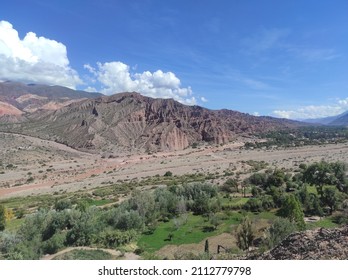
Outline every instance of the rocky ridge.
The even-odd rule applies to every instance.
[[[323,228],[296,233],[291,234],[272,250],[262,255],[256,257],[256,259],[269,260],[344,260],[348,260],[348,226],[340,228],[328,229]]]
[[[81,150],[120,152],[132,153],[137,152],[169,151],[185,149],[194,143],[204,142],[217,145],[227,143],[242,135],[247,136],[271,130],[300,126],[298,122],[268,117],[256,117],[251,115],[229,110],[210,110],[197,106],[187,106],[171,99],[156,99],[143,96],[138,93],[132,92],[92,98],[73,103],[52,112],[39,110],[27,115],[28,121],[16,124],[12,127],[8,126],[5,130],[57,141]]]
[[[31,113],[40,110],[56,110],[75,102],[85,99],[101,96],[101,94],[73,90],[65,87],[57,86],[52,86],[33,84],[26,84],[17,82],[8,81],[4,82],[0,82],[0,117],[5,116],[7,117],[1,119],[2,121],[7,120],[13,121],[24,118],[18,118],[19,115],[23,115],[26,113]],[[17,116],[17,118],[9,118],[9,116]]]

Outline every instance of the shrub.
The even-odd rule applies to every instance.
[[[173,173],[171,171],[167,171],[164,175],[165,177],[169,177],[173,176]]]
[[[282,218],[277,218],[274,222],[270,227],[268,230],[266,240],[266,244],[269,249],[273,248],[274,247],[279,244],[282,240],[290,234],[296,231],[296,226],[294,223],[290,222],[290,220]]]

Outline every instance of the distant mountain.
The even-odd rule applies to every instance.
[[[18,132],[42,138],[46,138],[57,141],[78,149],[116,152],[140,152],[182,150],[195,143],[204,142],[219,144],[227,143],[240,135],[248,135],[287,127],[292,128],[299,126],[299,122],[268,117],[256,117],[251,115],[229,110],[210,110],[197,106],[187,106],[170,99],[155,99],[143,96],[138,93],[124,93],[88,99],[73,103],[54,111],[37,111],[27,115],[27,121],[11,126],[2,127],[2,129]]]
[[[93,98],[103,95],[99,93],[93,93],[73,90],[65,87],[57,86],[52,86],[33,84],[23,84],[23,83],[7,81],[8,82],[0,82],[0,116],[8,115],[6,116],[18,116],[12,119],[20,118],[17,117],[27,112],[34,112],[39,109],[46,110],[55,110],[77,101],[89,98]]]
[[[329,123],[329,125],[342,126],[348,126],[348,111],[347,111],[342,114],[341,114],[334,119],[334,120]]]
[[[302,120],[303,122],[315,124],[331,125],[336,126],[347,126],[348,124],[348,111],[346,111],[338,115],[334,116],[327,117],[323,118],[310,119]]]

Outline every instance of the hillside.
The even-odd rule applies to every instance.
[[[338,116],[333,121],[329,123],[330,125],[341,126],[348,126],[348,112],[344,112],[344,113]]]
[[[297,126],[300,124],[292,121],[267,117],[257,117],[235,111],[225,110],[212,111],[198,106],[187,106],[170,99],[154,99],[132,92],[99,97],[76,102],[52,112],[37,111],[27,115],[28,121],[14,126],[5,126],[1,130],[12,131],[57,141],[78,149],[117,152],[139,152],[162,151],[181,150],[190,146],[194,143],[205,142],[212,144],[223,144],[231,141],[240,135],[249,136],[254,134],[271,130]]]
[[[89,98],[94,98],[102,95],[100,94],[73,90],[65,87],[57,86],[52,86],[32,84],[23,84],[23,83],[7,81],[7,82],[0,82],[0,116],[16,116],[23,115],[26,113],[31,113],[40,110],[56,110],[77,101]]]
[[[348,227],[346,226],[342,228],[324,229],[323,228],[296,233],[291,234],[276,247],[263,255],[258,257],[258,259],[271,260],[328,260],[339,259],[346,260],[348,257]]]
[[[302,121],[309,123],[336,126],[348,126],[348,111],[346,111],[336,116],[324,117],[326,118],[308,119]]]

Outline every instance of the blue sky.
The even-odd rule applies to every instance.
[[[96,90],[108,94],[129,90],[134,90],[153,97],[174,98],[186,104],[196,104],[213,109],[225,108],[255,114],[292,118],[302,118],[321,117],[338,114],[348,109],[348,0],[317,1],[217,0],[212,1],[200,0],[118,0],[22,1],[12,0],[1,4],[0,19],[0,79],[63,85],[79,89]]]

